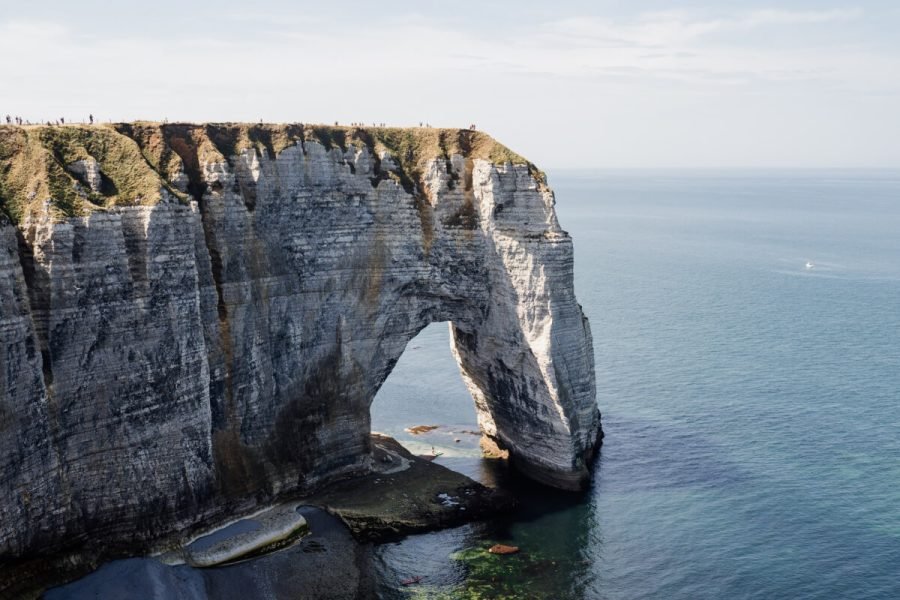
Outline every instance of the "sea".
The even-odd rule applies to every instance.
[[[512,493],[520,509],[492,520],[377,545],[372,552],[379,596],[386,599],[869,599],[900,599],[900,171],[645,171],[549,171],[559,219],[574,240],[576,294],[592,324],[598,398],[605,438],[593,467],[592,486],[582,493],[556,491],[534,484],[496,460],[481,458],[473,404],[451,355],[447,323],[433,323],[413,339],[372,403],[372,429],[394,436],[415,453],[440,454],[436,462]],[[86,598],[87,581],[57,589],[53,598]],[[496,543],[518,546],[519,554],[496,557],[485,550]],[[428,434],[414,435],[405,430],[413,425],[438,425]],[[93,577],[116,577],[114,565]]]
[[[444,452],[437,462],[515,492],[522,509],[497,521],[412,537],[376,548],[379,592],[384,598],[721,599],[900,599],[900,171],[550,171],[560,222],[575,240],[575,291],[592,325],[599,404],[605,437],[590,490],[582,494],[558,493],[533,485],[478,455],[474,408],[450,352],[447,323],[432,324],[411,342],[372,404],[373,429],[392,435],[417,452]],[[496,557],[483,551],[494,542],[519,546],[520,554]],[[404,432],[411,424],[441,425],[425,437]],[[416,589],[396,583],[413,576],[423,577]]]

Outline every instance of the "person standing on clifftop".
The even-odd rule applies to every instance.
[[[11,124],[11,116],[7,114],[5,117],[6,121],[7,124]]]
[[[92,114],[89,114],[89,124],[91,124],[91,126],[94,122],[94,118]]]

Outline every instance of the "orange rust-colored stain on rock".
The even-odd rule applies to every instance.
[[[215,462],[217,483],[220,490],[226,497],[241,498],[265,488],[266,478],[266,472],[257,458],[253,456],[250,449],[241,442],[238,430],[233,428],[213,432],[212,439]]]
[[[483,434],[480,441],[480,446],[484,457],[489,458],[509,459],[509,451],[500,447],[494,439]]]
[[[426,256],[430,255],[430,251],[434,241],[434,211],[431,203],[424,198],[420,197],[415,197],[415,203],[421,226],[422,231],[423,251]]]
[[[515,546],[500,544],[496,544],[491,547],[488,550],[489,553],[499,555],[505,555],[518,553],[520,551],[519,547]]]
[[[365,305],[371,308],[377,308],[377,301],[381,295],[384,276],[388,260],[389,251],[384,238],[386,234],[379,229],[375,234],[374,243],[368,255],[365,267],[363,270],[365,281],[365,290],[364,297]]]

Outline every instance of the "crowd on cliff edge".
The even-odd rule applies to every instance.
[[[32,122],[19,116],[12,116],[6,113],[5,119],[6,125],[32,125]],[[60,117],[54,121],[49,120],[44,123],[48,126],[58,125],[57,126],[65,125],[66,121],[64,117]],[[366,127],[365,123],[361,122],[351,122],[350,127]],[[377,123],[373,122],[371,127],[387,127],[385,122]],[[93,114],[89,114],[87,124],[94,125],[94,118]],[[431,128],[431,123],[419,122],[419,127]],[[476,125],[472,124],[467,128],[472,131],[476,130]],[[336,127],[340,126],[338,120],[333,123]],[[36,122],[37,125],[43,124],[40,122]],[[260,125],[264,122],[260,119]],[[167,118],[164,122],[168,122]]]
[[[6,113],[5,118],[6,125],[10,125],[14,124],[19,126],[26,125],[32,125],[31,121],[18,116],[12,116]],[[49,126],[58,125],[65,125],[66,121],[64,117],[60,117],[54,121],[47,120],[45,124]],[[89,114],[87,123],[91,125],[94,124],[94,118],[93,114]],[[34,124],[41,124],[40,121]]]

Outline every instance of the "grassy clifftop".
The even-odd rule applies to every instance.
[[[483,133],[469,130],[425,128],[353,127],[293,124],[200,124],[136,122],[105,125],[24,126],[0,126],[0,209],[16,223],[48,203],[51,213],[58,218],[83,215],[95,210],[117,206],[154,205],[165,195],[186,202],[191,194],[199,197],[206,188],[200,167],[203,163],[230,161],[244,150],[254,148],[262,155],[273,158],[290,146],[314,141],[328,148],[367,147],[375,156],[387,150],[399,165],[399,178],[404,185],[416,186],[428,161],[457,154],[474,159],[484,159],[495,163],[528,165],[538,179],[544,176],[525,159]],[[96,161],[100,171],[100,184],[91,186],[82,173],[70,167],[78,161]],[[187,194],[173,183],[187,176]]]

